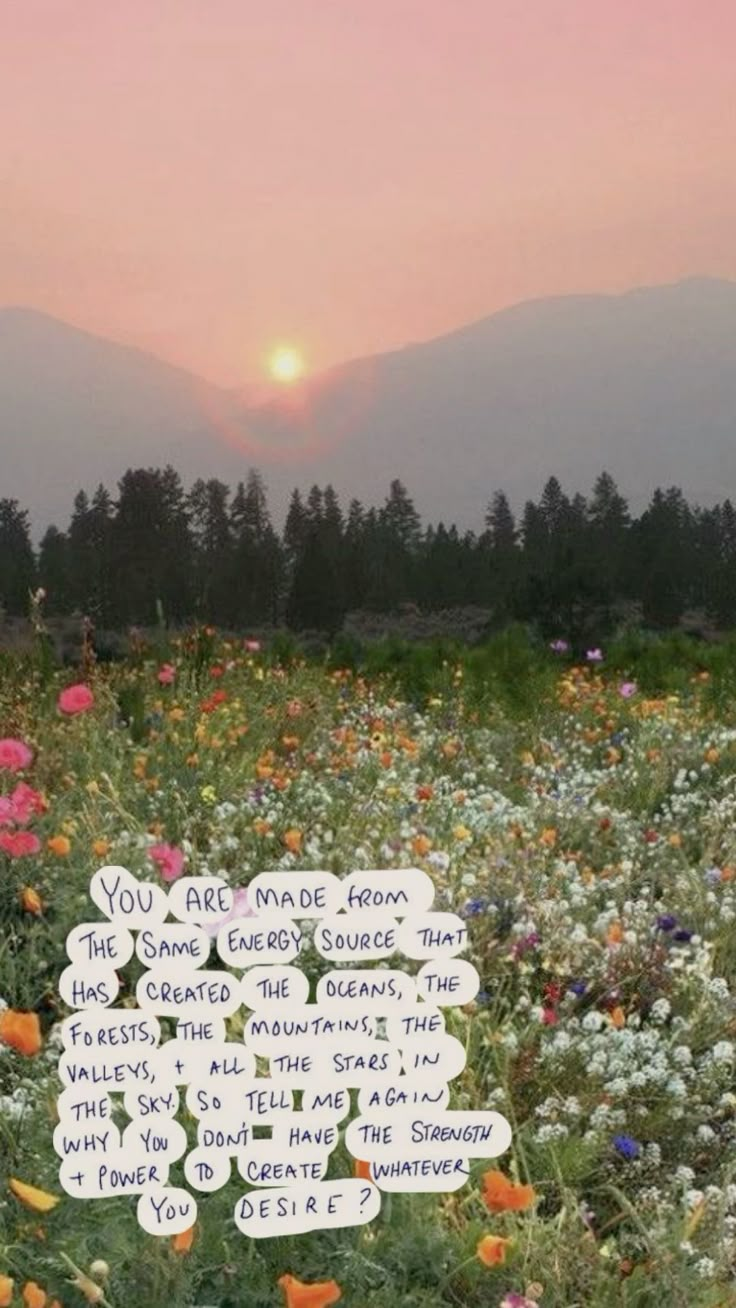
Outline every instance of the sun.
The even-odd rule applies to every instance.
[[[281,345],[274,349],[269,358],[269,371],[272,379],[282,384],[289,384],[298,380],[304,374],[304,362],[300,351],[291,345]]]

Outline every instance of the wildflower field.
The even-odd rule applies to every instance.
[[[480,654],[376,660],[371,670],[291,658],[204,630],[176,641],[137,645],[124,663],[55,670],[45,650],[0,659],[0,1308],[68,1308],[97,1303],[118,1308],[324,1308],[607,1308],[666,1304],[691,1308],[736,1305],[736,701],[732,647],[672,662],[652,648],[570,654],[563,640],[544,650],[509,641],[484,663]],[[501,1158],[472,1164],[468,1185],[451,1195],[384,1195],[380,1216],[367,1226],[252,1242],[236,1231],[232,1208],[245,1187],[236,1174],[220,1192],[198,1195],[198,1224],[182,1236],[156,1240],[137,1227],[134,1197],[78,1202],[61,1190],[52,1142],[63,1004],[57,995],[66,935],[76,923],[98,916],[88,899],[90,875],[106,863],[167,884],[183,874],[220,875],[243,894],[254,874],[264,870],[420,867],[435,881],[435,905],[465,916],[482,989],[472,1003],[447,1013],[447,1028],[468,1046],[467,1066],[452,1088],[452,1107],[497,1109],[512,1123],[513,1145]],[[353,1174],[354,1161],[341,1146],[332,1156],[328,1176]],[[120,1004],[132,1004],[137,963],[123,969]],[[228,1020],[230,1039],[243,1034],[240,1016]]]

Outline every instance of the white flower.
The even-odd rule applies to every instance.
[[[671,1012],[671,1006],[669,1001],[663,997],[656,1000],[652,1006],[650,1014],[653,1021],[659,1023],[666,1021]]]

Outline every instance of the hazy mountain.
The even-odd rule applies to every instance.
[[[517,505],[538,493],[549,474],[557,474],[566,489],[587,491],[598,472],[606,466],[638,509],[655,485],[680,484],[690,499],[706,504],[736,493],[736,283],[699,277],[673,285],[638,289],[619,296],[585,295],[526,302],[437,339],[345,365],[308,381],[276,403],[243,411],[229,393],[141,352],[94,337],[31,310],[0,310],[0,494],[12,495],[31,508],[36,525],[65,524],[74,490],[103,480],[112,490],[127,465],[173,463],[188,481],[198,475],[217,475],[233,482],[255,463],[265,475],[278,518],[291,486],[332,481],[345,504],[353,494],[370,504],[382,501],[392,476],[404,480],[425,518],[478,527],[490,494],[502,486]]]

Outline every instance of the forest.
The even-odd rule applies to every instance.
[[[101,484],[91,495],[80,489],[66,530],[50,525],[34,549],[28,512],[12,498],[0,499],[0,605],[7,616],[27,613],[29,592],[43,587],[48,615],[83,614],[102,629],[120,629],[164,619],[175,625],[195,619],[238,631],[277,626],[336,634],[350,611],[365,610],[382,615],[412,605],[425,612],[480,605],[491,611],[495,629],[512,622],[531,622],[542,635],[564,634],[574,640],[605,636],[623,606],[635,605],[644,625],[656,629],[676,628],[685,613],[696,609],[713,627],[726,628],[736,623],[736,510],[729,498],[710,508],[692,507],[679,487],[657,488],[637,518],[608,472],[600,473],[589,495],[567,495],[556,477],[549,477],[537,502],[529,500],[517,518],[503,490],[490,491],[483,531],[476,533],[440,523],[424,526],[406,486],[394,478],[382,506],[368,508],[355,498],[343,509],[332,485],[293,491],[282,531],[273,526],[263,477],[254,469],[233,491],[219,479],[198,480],[187,491],[174,467],[128,469],[113,495]]]

